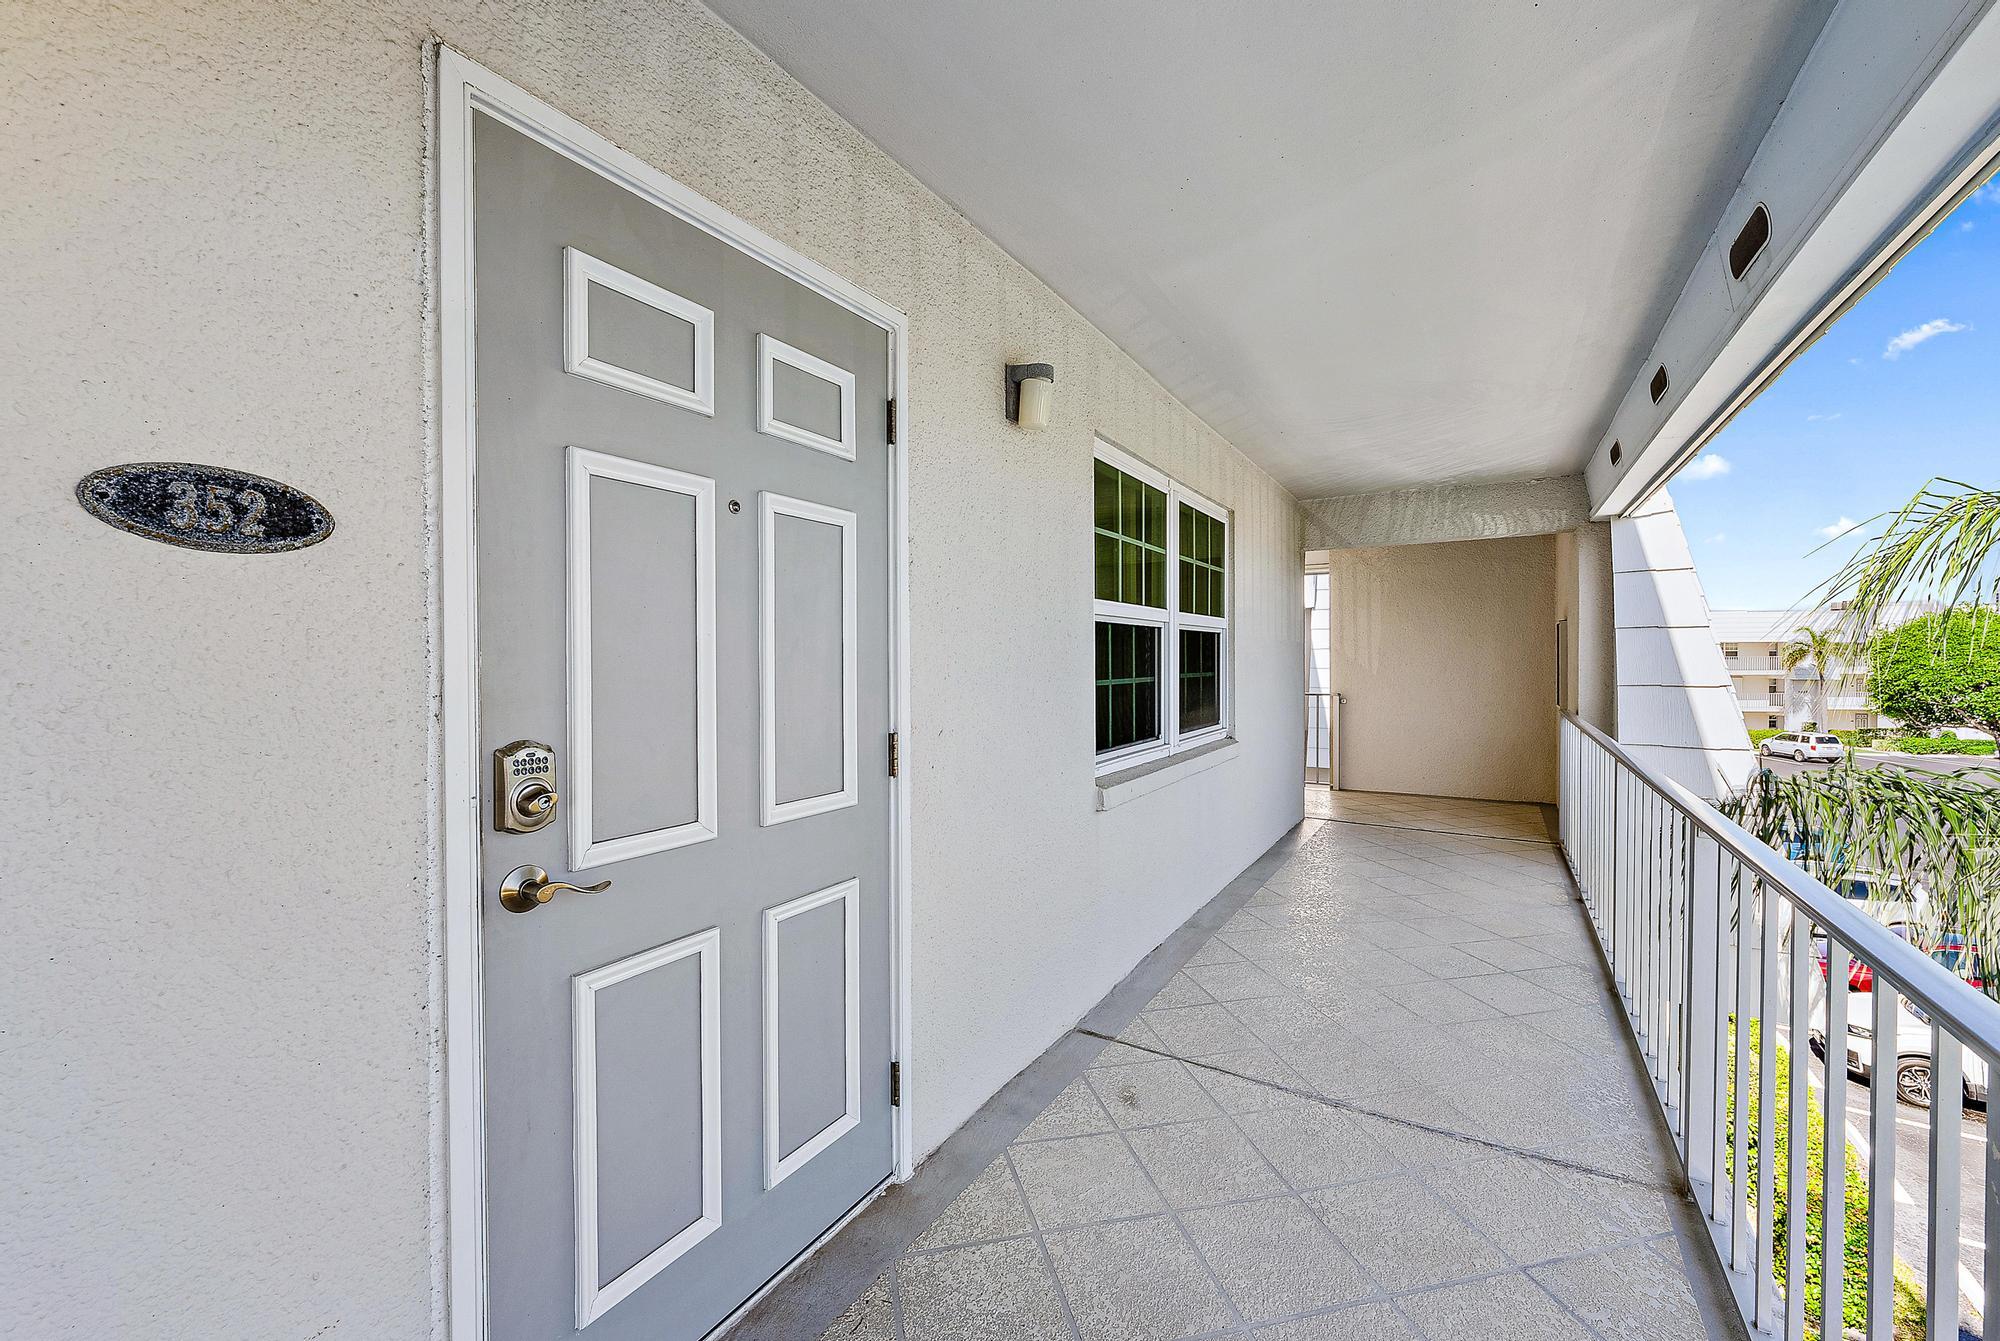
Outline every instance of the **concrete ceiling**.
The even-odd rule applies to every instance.
[[[1831,0],[1495,0],[1474,4],[1379,0],[1235,4],[1174,0],[1149,3],[710,0],[720,14],[1084,313],[1199,414],[1303,498],[1450,481],[1532,478],[1578,471],[1649,347],[1828,11]]]

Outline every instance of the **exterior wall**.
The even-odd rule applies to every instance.
[[[1581,475],[1518,482],[1463,484],[1306,500],[1302,505],[1305,515],[1305,543],[1307,549],[1340,549],[1554,534],[1589,522],[1588,498]]]
[[[434,439],[425,244],[428,123],[424,45],[434,34],[910,314],[913,671],[915,1053],[909,1075],[921,1151],[933,1147],[1225,881],[1298,820],[1304,636],[1296,501],[1172,399],[1090,325],[707,11],[683,0],[615,4],[376,0],[327,7],[80,3],[9,10],[0,217],[13,303],[1,330],[16,447],[4,496],[9,737],[19,804],[9,820],[10,919],[0,958],[10,1200],[0,1227],[0,1332],[25,1336],[424,1336],[440,1327],[442,1098],[435,728]],[[1091,436],[1097,431],[1233,509],[1236,759],[1106,813],[1094,811],[1091,712]],[[70,491],[94,467],[144,459],[211,461],[289,480],[328,503],[340,525],[331,542],[289,557],[233,558],[149,545],[88,518]],[[1001,417],[1001,365],[1029,357],[1059,369],[1054,426],[1023,437]]]
[[[1333,685],[1342,695],[1339,782],[1346,789],[1544,802],[1556,800],[1557,750],[1555,703],[1556,540],[1549,535],[1498,540],[1340,550],[1330,554]]]
[[[1712,611],[1712,623],[1738,706],[1748,730],[1779,728],[1798,731],[1811,719],[1811,674],[1806,666],[1787,672],[1781,662],[1784,637],[1742,637],[1741,630],[1748,629],[1768,635],[1803,622],[1819,622],[1824,616],[1802,616],[1798,611],[1733,611]],[[1893,720],[1877,711],[1867,697],[1865,666],[1856,661],[1837,665],[1825,723],[1818,724],[1821,729],[1859,730],[1893,725]]]
[[[1741,783],[1754,766],[1748,738],[1718,647],[1711,633],[1707,603],[1671,499],[1663,489],[1631,516],[1611,522],[1617,652],[1618,738],[1635,755],[1704,798],[1715,799]]]
[[[1588,523],[1556,535],[1557,619],[1566,622],[1563,704],[1566,708],[1606,733],[1616,735],[1617,678],[1610,525]]]

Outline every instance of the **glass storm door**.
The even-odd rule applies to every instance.
[[[886,331],[483,112],[474,116],[476,515],[481,746],[496,753],[482,800],[483,1044],[489,1334],[497,1341],[569,1336],[675,1341],[703,1336],[890,1174],[890,459],[886,439],[890,345]]]

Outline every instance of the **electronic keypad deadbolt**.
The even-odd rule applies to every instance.
[[[531,833],[546,827],[555,818],[559,799],[554,749],[548,745],[528,740],[518,740],[495,750],[493,790],[496,829],[509,833]]]

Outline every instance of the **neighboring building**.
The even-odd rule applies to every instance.
[[[1812,719],[1811,686],[1817,671],[1810,661],[1788,671],[1783,665],[1783,650],[1801,628],[1831,628],[1839,618],[1839,605],[1826,612],[1805,613],[1797,610],[1712,610],[1711,622],[1746,729],[1799,729]],[[1829,730],[1862,730],[1895,726],[1895,721],[1879,712],[1867,696],[1865,663],[1861,657],[1851,654],[1830,670],[1833,685],[1828,700],[1828,721],[1817,725]],[[1929,604],[1912,602],[1893,606],[1886,624],[1898,624],[1931,611]]]

